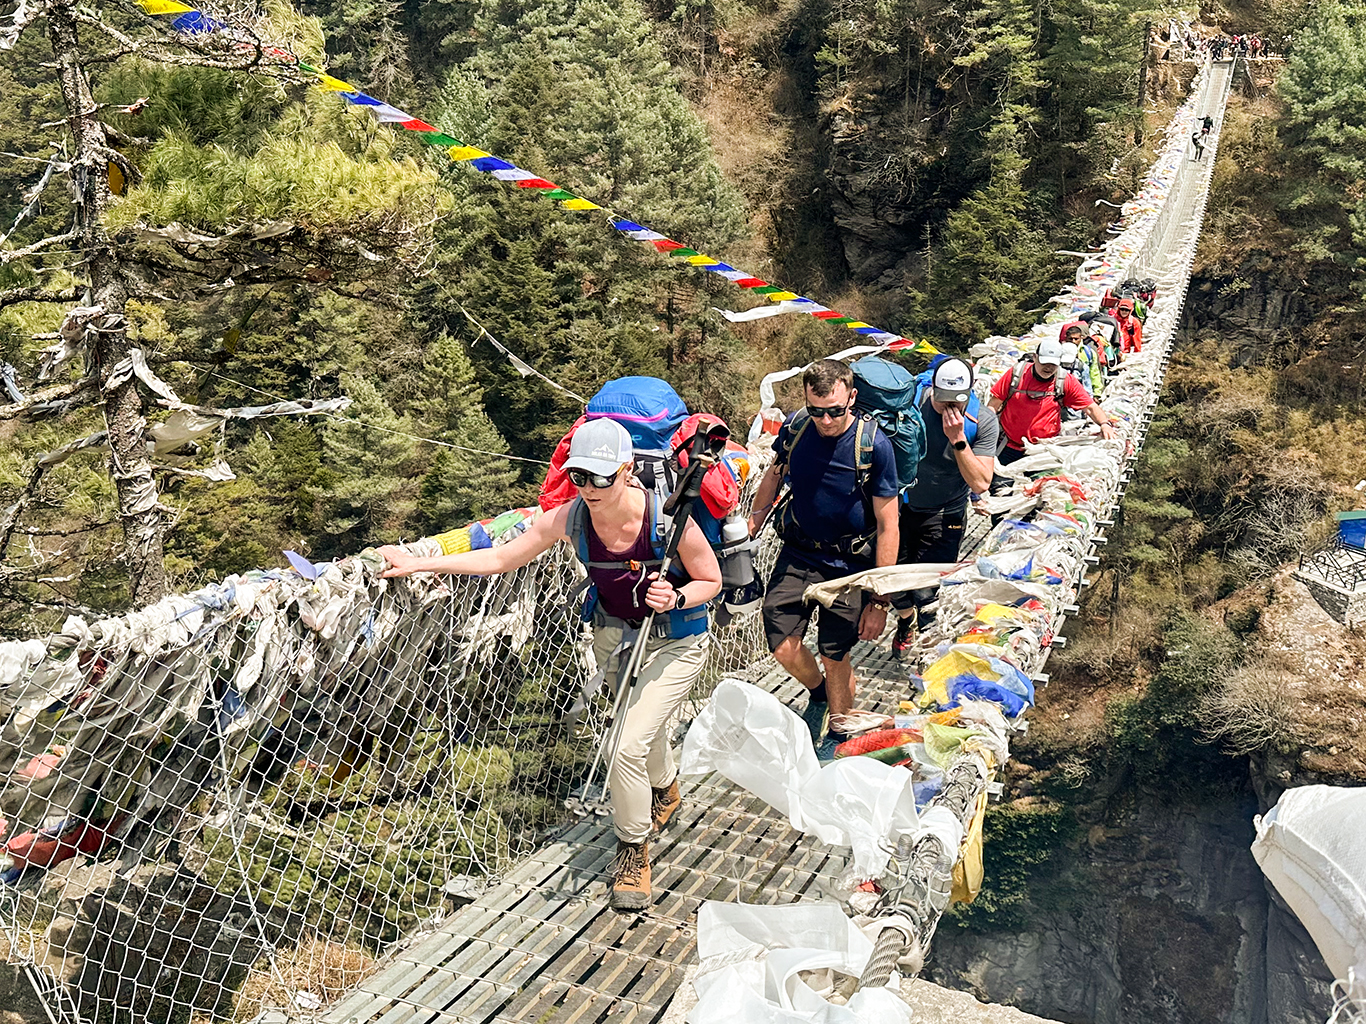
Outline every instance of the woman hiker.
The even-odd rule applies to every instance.
[[[681,805],[676,770],[669,744],[669,721],[704,668],[710,642],[705,604],[721,591],[719,563],[700,528],[690,520],[682,535],[675,562],[665,578],[659,578],[655,530],[663,511],[654,507],[658,499],[634,482],[631,437],[625,428],[611,419],[595,419],[583,424],[573,435],[564,468],[578,492],[578,499],[541,516],[523,535],[500,547],[433,557],[416,557],[393,545],[378,549],[391,566],[382,575],[392,577],[422,572],[482,575],[503,574],[526,565],[560,541],[569,542],[581,558],[580,527],[586,543],[595,654],[598,666],[624,666],[632,647],[621,643],[626,629],[638,627],[652,610],[657,614],[647,641],[615,757],[608,774],[618,852],[614,862],[610,905],[617,910],[639,910],[649,905],[651,894],[648,843]]]

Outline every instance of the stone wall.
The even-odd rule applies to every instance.
[[[1366,591],[1347,591],[1320,578],[1306,569],[1292,573],[1293,578],[1304,584],[1319,605],[1334,619],[1349,629],[1366,623]]]

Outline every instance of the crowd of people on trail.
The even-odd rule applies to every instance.
[[[1268,42],[1256,33],[1218,33],[1208,36],[1201,35],[1192,25],[1178,26],[1174,23],[1167,29],[1155,30],[1154,38],[1163,44],[1171,46],[1179,57],[1183,53],[1189,58],[1202,58],[1206,54],[1214,61],[1230,60],[1235,58],[1256,59],[1275,56]]]
[[[386,578],[426,572],[490,576],[512,572],[564,541],[586,569],[588,595],[580,614],[592,631],[596,674],[584,690],[585,702],[603,682],[615,679],[620,728],[602,748],[618,849],[611,873],[610,906],[628,912],[651,902],[650,844],[676,815],[682,803],[668,725],[705,667],[714,623],[708,606],[722,593],[721,609],[762,593],[762,622],[768,649],[808,694],[803,716],[819,758],[831,759],[840,742],[891,723],[888,716],[858,709],[851,655],[857,642],[877,640],[895,614],[893,648],[901,658],[934,617],[935,588],[881,597],[860,589],[820,609],[806,599],[807,587],[883,566],[957,562],[968,515],[1011,484],[996,472],[1025,456],[1026,446],[1059,435],[1065,418],[1088,417],[1105,439],[1114,436],[1110,417],[1098,403],[1108,375],[1142,346],[1142,321],[1157,289],[1152,280],[1126,280],[1093,311],[1069,322],[982,394],[969,361],[940,355],[919,375],[881,356],[812,362],[802,373],[803,406],[782,420],[774,439],[774,461],[757,481],[748,518],[737,509],[748,471],[749,451],[731,443],[698,448],[698,438],[725,440],[725,426],[706,416],[690,416],[668,384],[651,378],[624,378],[604,386],[558,449],[542,492],[543,512],[517,537],[500,546],[428,556],[383,546]],[[770,519],[782,544],[766,584],[752,579],[752,545]],[[653,386],[662,389],[675,409],[652,410]],[[815,654],[803,642],[814,616]],[[612,389],[619,404],[593,408]],[[662,442],[651,431],[677,429]]]
[[[1235,58],[1256,59],[1273,55],[1266,41],[1258,34],[1235,34],[1226,35],[1222,34],[1201,41],[1200,49],[1209,53],[1212,59],[1216,61]]]

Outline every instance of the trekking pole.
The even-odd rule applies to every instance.
[[[612,721],[597,751],[588,776],[580,791],[582,797],[566,799],[566,807],[581,818],[592,812],[602,817],[609,812],[608,798],[610,774],[615,762],[624,725],[626,703],[643,663],[643,655],[656,612],[652,609],[643,621],[627,661],[618,672],[618,689],[613,708]],[[663,579],[671,567],[695,501],[700,495],[704,473],[723,452],[729,432],[725,425],[702,418],[689,448],[689,464],[663,507],[663,512],[673,515],[673,528],[667,542],[657,577]],[[601,797],[595,799],[590,796],[599,765],[604,763],[604,752],[606,756]]]

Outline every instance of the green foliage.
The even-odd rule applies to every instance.
[[[948,218],[943,241],[934,259],[925,293],[914,291],[910,294],[907,327],[913,333],[935,335],[962,352],[991,333],[1021,333],[1033,323],[1036,309],[1053,283],[1051,252],[1041,232],[1028,227],[1024,219],[1026,196],[1015,173],[1003,169],[991,184],[965,201]]]
[[[677,82],[637,5],[557,0],[549,3],[509,3],[480,13],[480,48],[471,61],[450,74],[440,122],[480,146],[703,250],[733,242],[742,229],[738,199],[721,177],[703,127],[680,93]],[[701,313],[716,282],[699,280],[638,245],[624,244],[597,219],[568,215],[558,206],[454,167],[448,174],[457,212],[443,226],[441,260],[447,282],[423,298],[430,315],[440,316],[450,332],[473,346],[476,339],[458,308],[469,308],[510,350],[580,395],[588,396],[609,378],[630,373],[664,374],[685,382],[699,365],[690,399],[708,404],[733,391],[714,376],[728,345],[717,327],[703,328]],[[486,392],[489,414],[516,454],[544,458],[580,410],[576,400],[532,379],[520,377],[492,348],[479,346],[469,352]]]
[[[1077,833],[1077,823],[1070,809],[1062,804],[1025,802],[988,807],[984,818],[983,884],[975,900],[968,904],[955,904],[948,910],[947,919],[960,927],[978,929],[1017,929],[1026,926],[1031,916],[1031,894],[1050,862]]]
[[[322,433],[323,465],[329,470],[328,495],[331,507],[330,514],[319,527],[334,551],[354,551],[371,541],[378,542],[395,534],[417,503],[411,473],[416,443],[410,435],[412,424],[407,418],[396,415],[384,401],[377,387],[365,377],[345,375],[342,381],[345,392],[354,403],[344,416],[328,422]]]
[[[1205,785],[1235,785],[1242,776],[1240,766],[1199,742],[1199,718],[1204,700],[1238,668],[1244,654],[1239,638],[1227,628],[1191,614],[1179,613],[1170,620],[1159,641],[1167,648],[1156,671],[1142,692],[1117,698],[1106,707],[1107,756],[1113,772],[1128,770],[1138,784],[1170,791],[1196,790]]]
[[[312,92],[307,103],[288,107],[252,152],[243,153],[220,141],[200,143],[187,130],[170,129],[142,160],[143,182],[111,211],[110,224],[182,222],[205,230],[233,226],[245,220],[293,220],[317,231],[401,233],[413,231],[445,205],[431,174],[411,159],[395,159],[393,136],[386,132],[367,139],[365,115],[347,111],[337,98]]]

